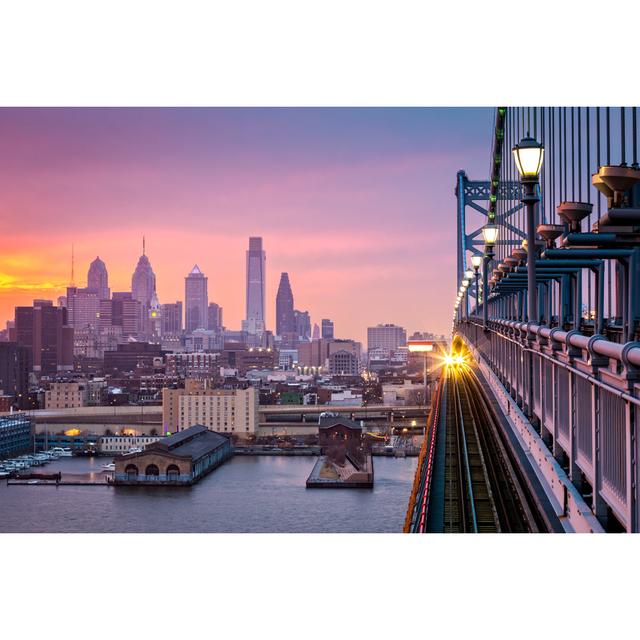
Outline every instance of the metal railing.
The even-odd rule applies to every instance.
[[[598,336],[588,336],[533,324],[501,319],[490,320],[486,331],[479,319],[471,317],[458,323],[455,330],[472,344],[534,426],[553,455],[565,468],[570,479],[583,496],[598,519],[613,530],[611,515],[627,531],[638,531],[640,517],[637,489],[640,478],[638,470],[638,429],[640,425],[640,343],[617,344]]]

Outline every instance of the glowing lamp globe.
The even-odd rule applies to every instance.
[[[486,224],[482,229],[483,240],[486,245],[493,245],[496,243],[498,236],[498,226],[493,224]]]
[[[513,147],[513,154],[515,163],[519,173],[522,178],[537,178],[540,172],[543,160],[544,152],[544,146],[532,137],[526,137]]]
[[[475,255],[471,257],[471,261],[473,266],[476,270],[481,266],[482,262],[482,256],[476,255]]]

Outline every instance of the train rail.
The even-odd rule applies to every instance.
[[[476,374],[469,364],[454,364],[443,369],[434,410],[429,418],[427,435],[421,452],[404,528],[405,532],[483,533],[548,531],[548,527],[493,409]]]

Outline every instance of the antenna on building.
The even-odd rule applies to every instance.
[[[143,244],[142,242],[143,248],[143,256],[146,255],[145,238],[144,234],[143,236]]]
[[[71,253],[71,277],[70,286],[73,287],[75,286],[74,273],[74,245],[72,242]]]

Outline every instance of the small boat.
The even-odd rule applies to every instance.
[[[51,450],[60,457],[70,457],[73,455],[72,450],[68,447],[63,448],[61,447],[55,447]]]
[[[7,470],[3,469],[0,469],[0,478],[6,478],[10,476],[11,474],[11,472]]]
[[[115,472],[115,463],[108,463],[102,465],[102,469],[103,473]]]

